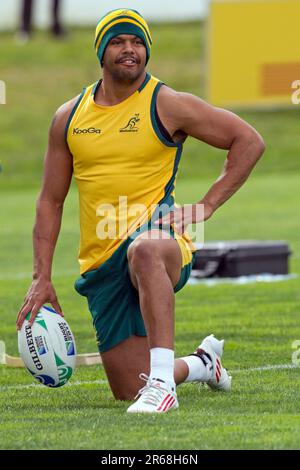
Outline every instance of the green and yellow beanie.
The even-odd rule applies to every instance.
[[[111,11],[101,18],[97,25],[95,35],[95,41],[94,46],[101,65],[102,65],[105,50],[109,42],[112,38],[122,34],[126,34],[135,35],[143,40],[147,53],[147,58],[146,63],[149,62],[152,40],[148,25],[144,18],[135,10],[127,9],[117,9],[112,11]]]

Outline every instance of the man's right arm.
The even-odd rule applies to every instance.
[[[17,329],[20,329],[27,314],[31,311],[30,322],[32,324],[40,308],[44,303],[49,302],[58,313],[63,314],[51,281],[52,262],[55,248],[61,225],[62,214],[64,201],[69,189],[73,172],[72,157],[69,151],[65,138],[65,130],[69,116],[78,98],[78,96],[58,109],[52,122],[49,133],[48,147],[45,156],[43,182],[41,192],[37,201],[35,226],[33,232],[33,245],[34,257],[33,280],[17,318]]]

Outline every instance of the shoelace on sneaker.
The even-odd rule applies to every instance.
[[[140,379],[145,381],[146,385],[142,388],[139,391],[135,398],[136,400],[139,396],[143,395],[143,403],[151,405],[156,406],[160,403],[164,396],[164,392],[167,390],[163,388],[154,380],[151,380],[146,374],[142,373],[139,376]]]
[[[190,354],[190,356],[195,356],[199,358],[203,363],[205,367],[209,366],[210,371],[211,370],[213,369],[212,365],[212,361],[211,356],[202,349],[198,348],[193,354]]]

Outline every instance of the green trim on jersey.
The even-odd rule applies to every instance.
[[[82,92],[74,106],[69,116],[68,120],[66,124],[65,131],[64,136],[65,134],[65,139],[67,142],[67,136],[69,127],[72,119],[83,97],[85,93],[86,89],[85,87]]]

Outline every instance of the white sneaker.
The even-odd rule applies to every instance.
[[[165,382],[158,379],[151,379],[145,374],[140,374],[140,378],[146,382],[146,385],[140,390],[135,398],[139,397],[137,401],[130,406],[127,410],[128,413],[165,413],[173,409],[177,409],[179,406],[175,389],[169,387]]]
[[[206,356],[206,361],[208,355],[211,360],[212,366],[212,375],[210,379],[206,382],[211,389],[216,390],[229,392],[231,389],[231,383],[232,377],[228,373],[226,369],[222,366],[220,358],[222,357],[224,345],[224,340],[217,340],[212,333],[204,339],[197,349],[194,354],[200,357]]]

